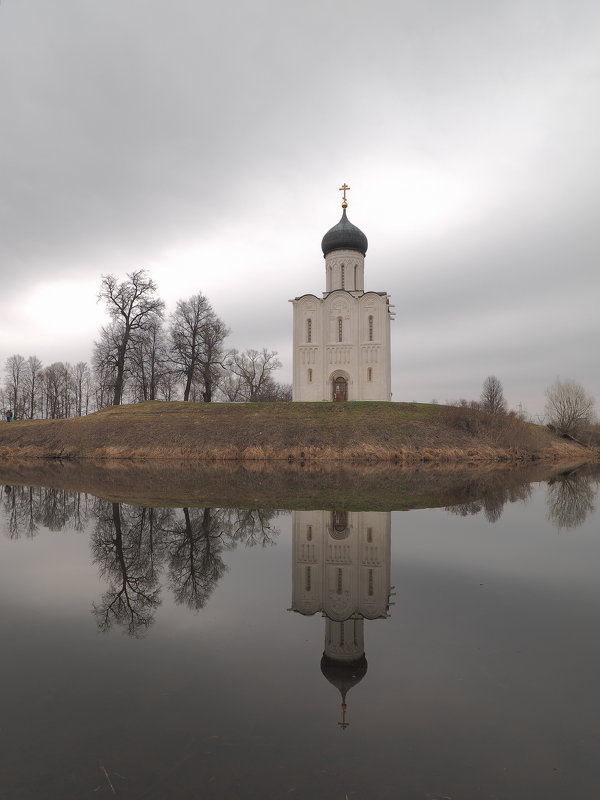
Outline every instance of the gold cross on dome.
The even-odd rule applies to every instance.
[[[350,188],[345,182],[339,189],[339,191],[343,191],[343,197],[342,208],[347,208],[347,204],[348,206],[346,195],[346,191],[350,190]]]

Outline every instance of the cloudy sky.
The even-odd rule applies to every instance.
[[[1,0],[0,11],[0,364],[12,353],[37,354],[44,362],[90,360],[94,339],[106,315],[96,300],[101,274],[147,268],[171,311],[177,299],[202,291],[232,330],[230,346],[277,348],[284,366],[279,379],[291,381],[291,297],[324,290],[325,275],[319,240],[341,215],[339,185],[349,183],[349,218],[369,236],[365,288],[390,292],[398,315],[392,326],[393,399],[428,401],[478,396],[484,377],[494,373],[502,380],[509,403],[535,413],[543,409],[543,389],[558,376],[579,381],[600,401],[600,4],[595,0],[303,0],[257,0],[204,3],[194,0]]]

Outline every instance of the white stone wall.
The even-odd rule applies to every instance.
[[[340,289],[352,292],[356,291],[360,292],[364,291],[364,256],[357,251],[337,250],[328,254],[325,259],[326,277],[326,293]]]
[[[370,292],[352,292],[339,289],[327,293],[323,299],[310,294],[293,300],[293,400],[298,401],[327,401],[333,399],[333,381],[336,376],[343,376],[348,382],[348,400],[391,400],[390,308],[387,295]]]

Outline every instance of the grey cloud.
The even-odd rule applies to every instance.
[[[73,280],[152,264],[169,246],[212,236],[225,225],[235,236],[235,220],[263,231],[258,260],[263,295],[256,318],[244,318],[248,286],[222,279],[232,301],[219,311],[239,339],[284,350],[290,330],[288,296],[323,290],[319,237],[337,218],[336,182],[360,177],[362,195],[352,199],[352,220],[362,227],[360,210],[376,220],[393,197],[383,177],[409,165],[459,174],[464,169],[489,203],[480,218],[429,240],[426,233],[408,242],[401,220],[383,248],[384,229],[363,226],[373,245],[367,260],[367,280],[390,292],[399,312],[395,327],[395,400],[409,390],[424,401],[436,380],[436,365],[451,385],[474,386],[486,359],[510,366],[508,378],[524,388],[529,377],[519,370],[518,332],[536,345],[539,370],[531,380],[548,382],[573,368],[600,395],[592,297],[599,295],[597,212],[600,191],[597,173],[600,65],[596,37],[600,13],[596,3],[552,0],[487,4],[463,1],[454,3],[325,1],[294,4],[271,0],[210,5],[174,0],[16,2],[5,0],[0,7],[0,171],[2,175],[0,267],[4,279],[0,313],[27,287],[54,276]],[[517,332],[483,343],[477,329],[484,314],[503,314]],[[453,356],[443,342],[450,327],[467,343],[450,378],[442,367]],[[548,310],[547,336],[528,330],[528,308]],[[181,283],[182,296],[201,288],[208,264],[199,266],[197,287]],[[433,333],[439,341],[437,352],[418,345]],[[38,351],[22,329],[23,351]],[[428,366],[428,380],[418,377],[419,364]],[[440,389],[439,399],[465,393]],[[80,341],[72,353],[85,358]],[[282,223],[281,206],[289,208],[287,221]],[[410,191],[400,180],[396,195]],[[407,338],[416,349],[402,352]],[[543,385],[531,391],[539,400]],[[283,266],[281,240],[287,241]]]

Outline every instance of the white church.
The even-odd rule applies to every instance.
[[[346,193],[349,188],[345,183],[340,189],[343,193],[341,220],[324,235],[321,245],[325,262],[326,283],[322,298],[312,294],[305,294],[290,301],[293,305],[293,401],[352,401],[356,400],[389,401],[391,397],[390,322],[395,314],[386,291],[364,291],[364,264],[368,243],[366,235],[348,220]]]

